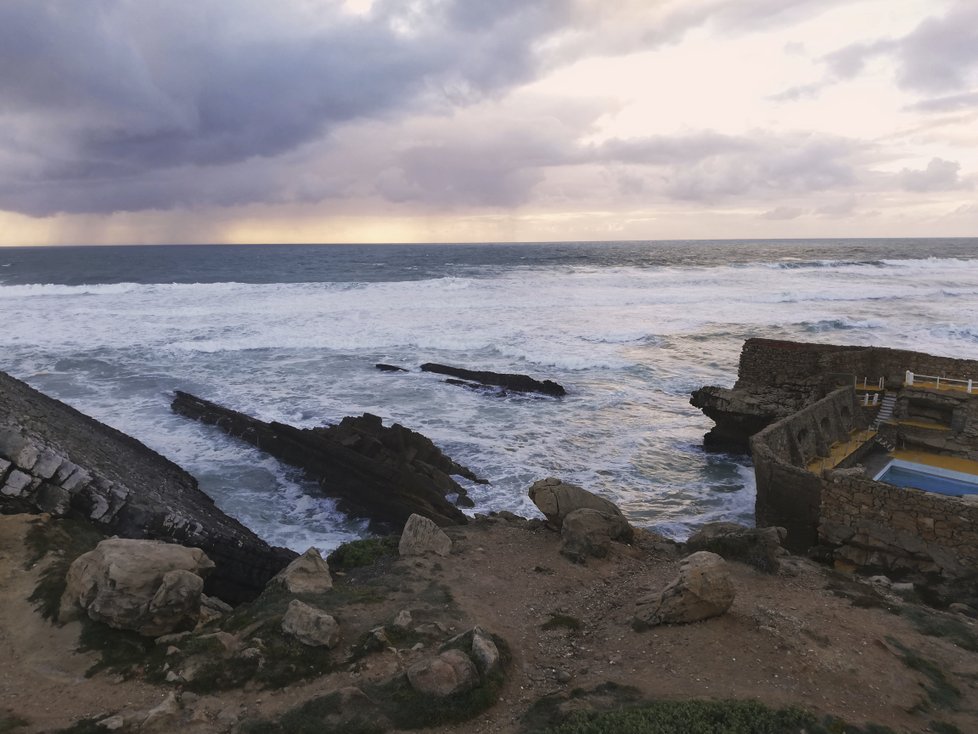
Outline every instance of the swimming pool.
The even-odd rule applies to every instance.
[[[978,476],[944,469],[923,464],[893,459],[884,469],[875,476],[874,480],[900,487],[915,488],[946,495],[957,496],[967,494],[978,494]]]

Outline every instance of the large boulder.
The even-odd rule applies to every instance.
[[[560,530],[565,518],[575,510],[590,509],[611,515],[620,517],[624,522],[624,517],[618,507],[612,502],[582,488],[554,477],[550,477],[534,483],[529,489],[528,494],[530,498],[551,524]]]
[[[602,558],[607,555],[612,541],[630,542],[634,531],[621,514],[613,514],[589,508],[582,508],[569,513],[564,519],[561,527],[562,547],[560,552],[576,562],[583,563],[587,556]]]
[[[470,690],[479,684],[479,675],[474,663],[467,654],[458,649],[449,649],[432,658],[419,661],[408,668],[407,673],[408,680],[412,688],[419,693],[440,698],[450,696]]]
[[[717,554],[728,560],[745,563],[767,573],[775,573],[779,570],[782,559],[789,553],[781,546],[787,534],[786,529],[777,527],[751,528],[731,522],[715,522],[704,525],[687,540],[686,547],[689,551],[709,551]]]
[[[703,550],[688,556],[680,565],[680,575],[660,593],[639,602],[634,625],[641,629],[662,624],[682,624],[695,622],[724,614],[731,606],[735,597],[735,591],[725,561],[718,555]]]
[[[283,632],[294,637],[301,643],[308,646],[333,648],[339,643],[339,623],[330,615],[323,611],[298,600],[292,600],[289,605],[282,621],[282,628]]]
[[[399,555],[404,556],[413,556],[433,553],[440,556],[446,556],[450,553],[452,545],[451,539],[431,520],[416,514],[409,517],[405,526],[399,542]]]
[[[195,624],[199,615],[204,578],[215,566],[202,550],[156,541],[113,538],[100,542],[95,549],[77,558],[69,568],[59,616],[63,622],[76,616],[83,611],[90,618],[115,628],[132,630],[146,636],[157,637]]]
[[[310,547],[306,552],[292,561],[289,565],[273,578],[272,582],[282,586],[291,594],[305,593],[321,593],[332,589],[332,579],[327,564],[316,547]]]

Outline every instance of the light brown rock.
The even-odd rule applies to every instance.
[[[624,518],[620,510],[614,503],[582,488],[553,477],[549,477],[534,483],[528,490],[529,497],[552,525],[560,530],[566,517],[575,510],[590,509]]]
[[[635,618],[636,626],[641,628],[664,624],[681,624],[690,623],[721,615],[729,609],[735,597],[735,592],[725,561],[718,555],[705,551],[691,554],[680,564],[680,575],[659,594],[638,603],[639,608]]]
[[[564,518],[561,528],[562,545],[561,553],[578,562],[583,562],[587,556],[602,557],[607,555],[612,541],[629,542],[632,538],[632,528],[620,513],[615,514],[583,507],[570,513]]]
[[[436,657],[420,661],[407,669],[407,676],[410,684],[418,693],[439,697],[445,697],[469,690],[478,684],[479,676],[471,659],[462,650],[451,649],[441,653]]]
[[[317,549],[312,547],[296,558],[272,579],[272,583],[282,584],[290,593],[319,593],[327,591],[332,588],[332,579],[327,564]]]
[[[116,628],[134,630],[143,635],[156,637],[195,623],[199,611],[203,577],[215,566],[204,552],[198,549],[155,541],[113,538],[100,542],[96,548],[74,560],[68,572],[59,617],[64,621],[83,611],[92,619]]]
[[[332,650],[338,643],[340,638],[339,625],[333,617],[325,612],[298,600],[292,600],[282,621],[282,631],[294,637],[302,644],[313,647],[326,647]]]
[[[446,556],[450,553],[452,545],[451,539],[430,519],[413,513],[408,519],[403,530],[399,544],[399,555],[404,556],[425,555],[431,553],[441,556]]]

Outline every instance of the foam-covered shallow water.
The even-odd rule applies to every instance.
[[[302,550],[312,544],[326,549],[363,533],[363,523],[349,520],[295,472],[246,445],[169,412],[169,395],[178,388],[266,419],[310,427],[367,411],[425,433],[454,458],[492,482],[470,488],[478,511],[501,508],[534,515],[525,490],[537,478],[555,474],[608,495],[637,523],[681,538],[702,521],[725,519],[751,522],[754,478],[745,458],[702,452],[699,441],[711,423],[687,403],[690,391],[703,384],[732,384],[742,341],[752,336],[896,347],[978,359],[978,240],[896,240],[892,241],[629,243],[509,246],[63,248],[0,250],[0,368],[149,444],[192,472],[218,504],[270,541]],[[562,400],[525,396],[495,397],[454,387],[415,368],[428,361],[550,378],[566,385],[569,395]],[[380,373],[376,361],[412,367],[410,373]]]

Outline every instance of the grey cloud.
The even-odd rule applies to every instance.
[[[942,159],[935,157],[930,161],[925,169],[913,169],[903,168],[898,177],[899,183],[905,190],[915,192],[927,192],[944,191],[970,187],[968,182],[961,180],[959,173],[961,167],[959,163]]]
[[[780,206],[764,212],[760,216],[761,219],[780,221],[796,219],[808,213],[806,210],[800,208],[787,206]]]
[[[970,92],[961,94],[951,95],[926,99],[909,106],[908,109],[924,112],[936,112],[940,113],[974,109],[978,107],[978,92]]]
[[[885,38],[844,47],[822,58],[826,68],[825,77],[815,85],[808,85],[811,92],[818,92],[824,86],[859,75],[870,60],[882,56],[893,58],[897,65],[897,81],[901,88],[913,92],[933,95],[967,89],[978,80],[978,4],[971,0],[957,0],[945,14],[926,19],[907,35],[899,38]],[[949,104],[951,100],[960,99],[960,95],[952,95],[935,100],[926,100],[913,107],[921,111],[943,111],[942,100]],[[777,97],[787,100],[800,97],[805,87],[786,90]]]

